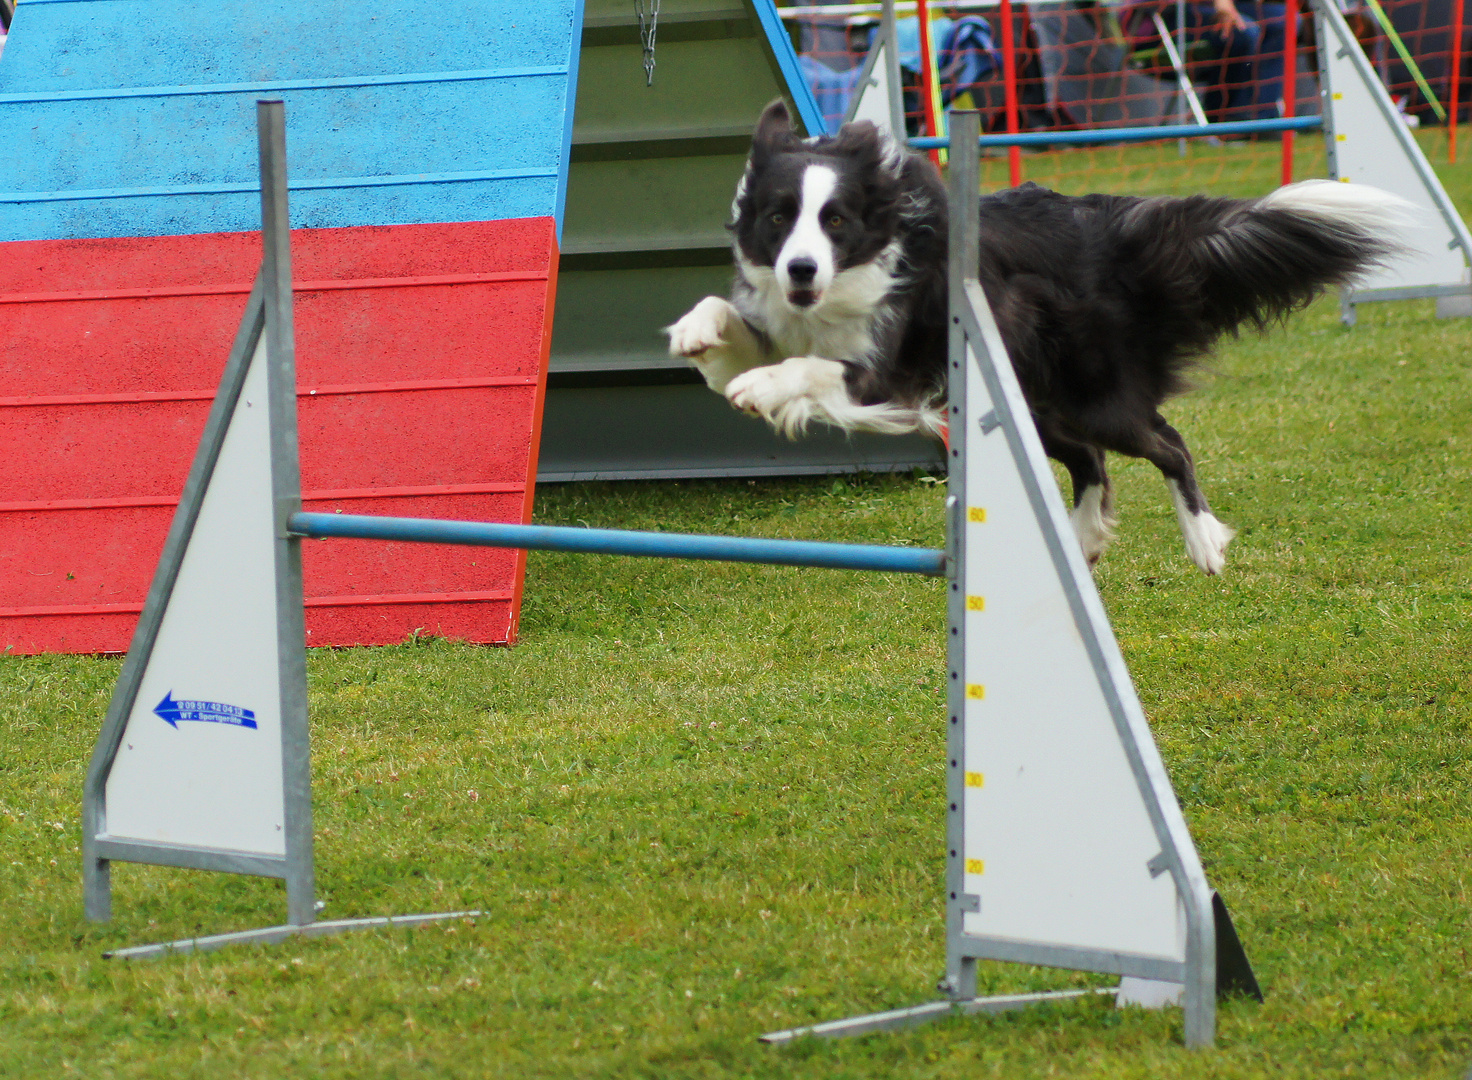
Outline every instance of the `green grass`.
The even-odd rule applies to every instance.
[[[281,922],[285,897],[272,881],[117,865],[115,920],[98,928],[81,918],[78,844],[81,779],[119,662],[85,657],[0,657],[0,1075],[20,1077],[1044,1077],[1458,1077],[1472,1061],[1472,675],[1472,436],[1468,322],[1434,320],[1429,302],[1367,306],[1355,331],[1341,330],[1327,301],[1270,336],[1227,343],[1213,375],[1169,411],[1193,445],[1213,507],[1239,530],[1224,577],[1205,579],[1186,561],[1160,478],[1140,462],[1115,462],[1122,530],[1096,576],[1209,875],[1230,904],[1268,1000],[1224,1004],[1214,1050],[1182,1050],[1180,1015],[1079,1004],[847,1041],[769,1049],[752,1038],[761,1031],[929,1000],[942,965],[942,603],[938,583],[902,577],[541,554],[531,558],[521,646],[486,650],[438,640],[310,654],[319,891],[328,917],[481,908],[474,922],[129,964],[99,959],[104,948]],[[538,494],[544,522],[939,545],[943,489],[921,477],[562,486]],[[1063,972],[984,965],[986,992],[1095,983]]]

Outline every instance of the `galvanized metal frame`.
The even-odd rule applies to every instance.
[[[946,931],[946,972],[940,987],[951,1000],[771,1034],[767,1041],[783,1041],[803,1035],[838,1037],[909,1026],[955,1013],[1002,1011],[1081,996],[1077,991],[977,999],[976,961],[981,958],[1129,976],[1184,985],[1185,1043],[1192,1048],[1211,1044],[1214,1036],[1217,987],[1217,929],[1212,892],[1061,503],[1047,461],[979,280],[979,112],[951,112],[950,328],[947,637],[948,645]],[[969,439],[992,437],[998,427],[1004,433],[1105,697],[1119,738],[1162,851],[1150,864],[1152,872],[1170,872],[1186,919],[1185,963],[1128,953],[982,937],[965,932],[964,914],[977,909],[977,898],[964,893],[966,725],[965,721],[965,550],[963,524]],[[983,417],[966,416],[966,381],[979,375],[985,381],[994,409]]]
[[[887,61],[884,73],[876,73],[882,45],[887,56],[889,50],[887,37],[881,33],[865,57],[848,106],[841,121],[841,125],[852,122],[855,118],[866,88],[877,74],[885,80],[886,100],[890,100]],[[892,17],[892,8],[893,0],[886,0]],[[893,108],[887,110],[891,115],[891,123],[893,120]]]
[[[864,94],[863,88],[872,80],[878,78],[884,86],[890,130],[893,138],[902,142],[906,137],[903,103],[903,85],[900,73],[895,18],[894,0],[882,0],[880,27],[863,65],[851,100],[842,121],[844,125],[854,120]],[[884,69],[877,72],[882,48]]]
[[[278,100],[257,102],[261,186],[263,258],[260,274],[264,287],[265,322],[273,505],[275,511],[274,546],[283,773],[284,819],[289,924],[300,927],[315,920],[310,758],[306,689],[304,603],[300,542],[286,528],[286,519],[301,507],[298,441],[290,235],[283,102]]]
[[[900,64],[894,0],[883,0],[881,20],[881,29],[886,47],[885,57],[891,133],[896,142],[903,143],[907,136],[903,98],[903,83]]]
[[[769,1033],[760,1037],[762,1042],[774,1044],[786,1043],[802,1037],[851,1037],[881,1031],[900,1030],[950,1016],[1003,1013],[1038,1005],[1114,994],[1114,988],[1102,988],[1003,995],[959,1001],[940,1001],[843,1020]]]
[[[102,954],[109,959],[151,959],[177,953],[213,951],[233,944],[276,944],[294,937],[320,937],[360,929],[409,928],[427,923],[456,918],[472,918],[480,915],[481,911],[468,911],[402,916],[386,916],[341,920],[323,920],[304,925],[289,925],[200,937],[181,939],[175,941],[113,950]]]
[[[947,971],[953,999],[974,996],[974,960],[985,958],[1185,983],[1186,1045],[1207,1046],[1215,1034],[1216,948],[1212,893],[1092,581],[1074,537],[1024,398],[978,278],[979,113],[953,113],[951,172],[951,364],[953,586],[949,593],[949,668],[958,674],[964,656],[966,620],[962,617],[965,550],[959,539],[967,440],[999,427],[1008,442],[1094,670],[1161,849],[1154,864],[1170,872],[1186,917],[1186,959],[1184,965],[1129,953],[1025,943],[966,935],[962,921],[967,899],[961,891],[964,818],[960,811],[965,724],[948,723],[957,745],[948,748],[949,818],[948,870]],[[978,372],[985,382],[994,413],[978,418],[965,417],[963,406],[966,380]],[[965,679],[950,679],[949,721],[962,718]]]
[[[1349,125],[1347,119],[1336,114],[1329,50],[1334,49],[1336,58],[1349,59],[1358,77],[1368,89],[1406,157],[1433,200],[1453,238],[1447,247],[1460,247],[1467,262],[1472,266],[1472,235],[1397,110],[1336,5],[1328,0],[1312,0],[1320,62],[1323,125],[1329,176],[1340,180],[1336,133]],[[1423,298],[1472,297],[1472,285],[1451,283],[1436,285],[1367,289],[1343,288],[1340,293],[1341,320],[1347,325],[1354,326],[1357,303]]]
[[[964,916],[975,902],[965,892],[964,770],[966,761],[965,686],[965,534],[963,521],[972,418],[967,415],[967,385],[973,373],[967,358],[968,329],[960,322],[963,306],[956,302],[979,267],[979,113],[952,110],[947,128],[950,139],[961,148],[948,156],[950,195],[948,293],[951,298],[947,366],[948,401],[947,406],[947,542],[948,568],[946,618],[947,633],[946,860],[946,970],[939,988],[953,1001],[975,999],[977,990],[976,958],[964,953]]]
[[[263,230],[263,260],[228,361],[125,664],[94,752],[83,793],[84,894],[87,918],[105,921],[111,914],[110,861],[121,860],[276,877],[286,880],[289,924],[309,925],[315,917],[304,650],[305,638],[299,540],[285,531],[284,518],[299,507],[292,310],[283,110],[280,101],[257,103]],[[116,756],[256,349],[265,335],[272,453],[272,487],[278,522],[275,545],[278,658],[281,674],[281,733],[284,768],[285,856],[280,858],[191,846],[110,838],[106,831],[106,782]]]
[[[1205,126],[1209,123],[1185,64],[1182,55],[1164,23],[1159,8],[1152,12],[1152,21],[1174,71],[1178,84],[1194,118],[1199,126]],[[1180,34],[1183,38],[1185,30],[1185,19],[1178,14]]]
[[[302,926],[314,920],[312,869],[309,755],[306,743],[304,640],[299,541],[276,529],[278,653],[282,669],[282,738],[285,763],[286,856],[281,858],[162,843],[111,839],[106,832],[106,785],[230,423],[260,338],[266,336],[273,459],[289,457],[292,468],[273,467],[273,496],[278,510],[299,503],[299,473],[296,469],[295,388],[292,380],[290,409],[279,407],[277,387],[283,362],[288,373],[292,370],[291,297],[282,109],[279,102],[259,104],[264,257],[171,528],[146,604],[94,752],[84,788],[84,892],[87,917],[100,921],[111,917],[110,861],[121,860],[278,877],[287,881],[289,923]],[[287,660],[292,626],[297,627],[296,665],[300,677]]]

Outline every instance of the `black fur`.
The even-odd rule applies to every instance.
[[[1145,458],[1182,485],[1192,512],[1205,510],[1184,442],[1157,411],[1163,401],[1187,388],[1189,373],[1219,337],[1246,323],[1262,328],[1309,303],[1327,286],[1342,283],[1392,253],[1391,243],[1355,228],[1242,200],[1196,196],[1181,199],[1105,196],[1066,197],[1031,184],[981,198],[981,281],[1047,450],[1070,470],[1077,495],[1088,483],[1105,483],[1099,448]],[[929,365],[943,367],[944,357],[931,357]]]

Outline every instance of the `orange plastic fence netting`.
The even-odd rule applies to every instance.
[[[897,3],[897,34],[908,136],[931,134],[937,111],[952,107],[981,109],[987,133],[1062,131],[1257,120],[1316,115],[1320,110],[1313,17],[1300,0],[1144,0],[1107,5],[1077,0],[976,0],[948,4],[928,2],[929,34],[922,35],[915,3]],[[1096,148],[990,149],[983,165],[983,185],[996,188],[1026,178],[1069,193],[1092,191],[1167,193],[1207,190],[1222,194],[1259,195],[1283,181],[1324,174],[1323,142],[1316,136],[1262,132],[1244,136],[1114,145]],[[1463,0],[1378,0],[1393,34],[1381,25],[1371,0],[1343,0],[1347,20],[1410,127],[1443,124],[1454,112],[1467,121],[1472,70],[1472,32]],[[867,53],[880,34],[879,4],[825,3],[780,9],[799,44],[801,63],[830,130],[836,130],[849,109]],[[932,66],[938,110],[926,110],[927,66]],[[923,62],[922,36],[933,44],[932,65]]]

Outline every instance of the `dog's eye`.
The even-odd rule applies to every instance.
[[[775,213],[770,216],[771,224],[779,226],[785,223],[785,216],[780,213]]]
[[[843,217],[838,214],[833,214],[828,218],[828,223],[831,228],[839,228],[843,223]]]

